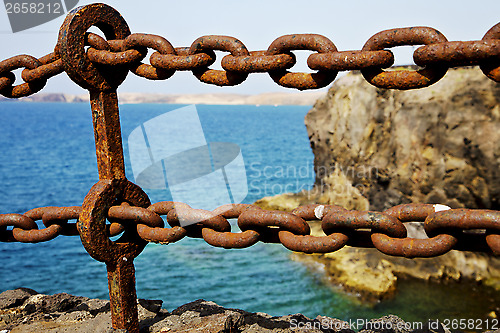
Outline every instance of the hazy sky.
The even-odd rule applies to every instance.
[[[251,50],[265,50],[273,40],[282,35],[297,33],[315,33],[323,35],[332,40],[339,50],[359,50],[372,35],[382,30],[410,26],[428,26],[438,29],[450,40],[479,40],[493,26],[500,21],[500,0],[461,1],[457,0],[429,0],[407,1],[403,0],[371,1],[352,0],[348,1],[308,1],[282,0],[224,1],[220,0],[202,1],[198,0],[174,1],[119,1],[115,0],[105,2],[118,10],[129,24],[132,33],[144,32],[161,35],[170,41],[174,47],[189,46],[198,37],[209,34],[228,35],[238,38]],[[199,82],[190,72],[178,72],[166,81],[152,81],[129,74],[125,82],[120,86],[119,91],[127,92],[182,93],[237,93],[250,94],[279,91],[294,91],[277,86],[267,74],[251,74],[245,82],[235,87],[222,88]],[[21,32],[12,34],[5,8],[0,6],[0,60],[19,54],[27,54],[40,57],[52,51],[57,40],[58,30],[65,17],[60,17],[43,25]],[[65,73],[49,80],[43,92],[85,93],[85,91],[67,78]],[[396,58],[396,64],[412,64],[412,47],[393,48]],[[310,71],[305,64],[309,51],[297,51],[297,62],[292,71]],[[217,51],[217,62],[211,68],[220,68],[220,61],[226,53]],[[92,1],[79,1],[79,5],[86,5]]]

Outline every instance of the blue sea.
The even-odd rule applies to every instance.
[[[201,239],[186,239],[167,245],[149,244],[135,261],[138,298],[163,300],[163,307],[170,310],[196,299],[212,300],[222,306],[278,315],[302,313],[310,317],[325,315],[346,320],[369,319],[395,313],[407,321],[424,321],[430,318],[482,318],[500,303],[500,297],[487,288],[463,283],[434,284],[409,280],[400,281],[398,294],[391,300],[367,304],[354,295],[347,294],[327,279],[321,266],[309,265],[293,259],[292,253],[281,245],[259,243],[249,248],[229,250],[211,247]],[[86,103],[40,103],[4,102],[0,105],[0,213],[23,213],[35,207],[80,205],[90,188],[98,180],[90,106]],[[311,106],[239,106],[197,105],[197,109],[207,142],[231,142],[239,145],[245,163],[249,192],[244,202],[252,203],[261,197],[311,188],[314,180],[313,157],[303,119]],[[51,241],[37,244],[0,243],[0,291],[21,287],[32,288],[41,293],[51,294],[63,292],[95,298],[108,298],[105,265],[92,259],[85,251],[78,237],[60,236]],[[127,136],[145,121],[183,106],[163,104],[120,104],[122,130],[128,179],[134,181],[127,146]],[[166,199],[158,191],[149,193],[153,202]]]

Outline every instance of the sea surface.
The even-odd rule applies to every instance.
[[[150,244],[135,261],[138,298],[163,300],[163,307],[170,310],[196,299],[211,300],[223,306],[276,315],[302,313],[310,317],[324,315],[347,320],[370,319],[393,313],[412,323],[432,318],[446,319],[459,318],[483,318],[500,303],[500,296],[488,288],[462,283],[437,284],[407,280],[401,280],[396,298],[382,302],[367,304],[354,295],[344,293],[327,279],[321,266],[308,266],[291,258],[292,253],[281,245],[259,243],[249,248],[229,250],[211,247],[201,239],[186,239],[167,245]],[[0,106],[0,213],[23,213],[35,207],[80,205],[90,188],[98,180],[90,106],[85,104],[2,102]],[[249,192],[244,202],[251,203],[264,196],[309,189],[314,182],[313,157],[304,123],[309,106],[233,106],[197,105],[197,109],[207,142],[231,142],[239,145],[245,164]],[[105,265],[92,259],[85,251],[78,237],[60,236],[51,241],[37,244],[0,243],[0,291],[23,286],[48,294],[63,292],[95,298],[108,298]],[[182,106],[162,104],[120,105],[128,179],[134,181],[127,146],[128,135],[144,122]],[[153,202],[168,199],[168,195],[158,190],[148,192]]]

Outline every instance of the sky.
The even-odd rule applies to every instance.
[[[344,1],[326,0],[314,1],[278,0],[258,0],[248,1],[212,0],[118,1],[103,1],[118,10],[126,20],[132,33],[149,33],[163,36],[175,47],[190,46],[193,41],[204,35],[228,35],[240,39],[250,51],[266,49],[277,37],[288,34],[309,33],[321,34],[333,41],[339,51],[350,50],[360,50],[368,39],[377,32],[388,29],[412,26],[428,26],[437,29],[450,40],[479,40],[492,27],[500,21],[500,0],[481,0],[473,1],[451,0],[420,0],[416,1],[396,0],[356,0]],[[119,88],[118,92],[135,92],[177,94],[188,93],[223,93],[256,94],[270,92],[298,91],[279,87],[266,73],[250,74],[246,81],[236,87],[219,87],[199,82],[190,72],[177,72],[169,80],[151,81],[129,73],[126,80]],[[51,52],[56,44],[60,26],[64,20],[62,16],[42,25],[20,32],[12,33],[5,7],[0,6],[0,61],[19,54],[28,54],[39,57]],[[49,80],[42,93],[55,93],[84,94],[85,90],[74,83],[63,73]],[[412,51],[415,47],[408,46],[390,49],[395,53],[395,64],[400,65],[413,64]],[[307,68],[306,61],[310,51],[294,51],[298,61],[291,71],[314,72]],[[217,52],[217,61],[211,68],[220,69],[220,61],[226,52]],[[86,5],[93,1],[79,1],[78,6]],[[21,80],[19,71],[16,72],[18,84]]]

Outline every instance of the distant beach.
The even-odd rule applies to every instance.
[[[266,93],[253,95],[212,93],[202,94],[163,94],[131,93],[127,92],[119,93],[119,104],[159,103],[172,104],[197,104],[220,105],[313,105],[317,99],[325,94],[323,90],[313,92],[291,92],[293,93],[282,92]],[[83,94],[79,95],[59,93],[41,93],[20,99],[20,101],[29,102],[65,102],[70,103],[85,102],[89,102],[89,94]],[[5,102],[12,101],[11,99],[0,97],[0,102]]]

